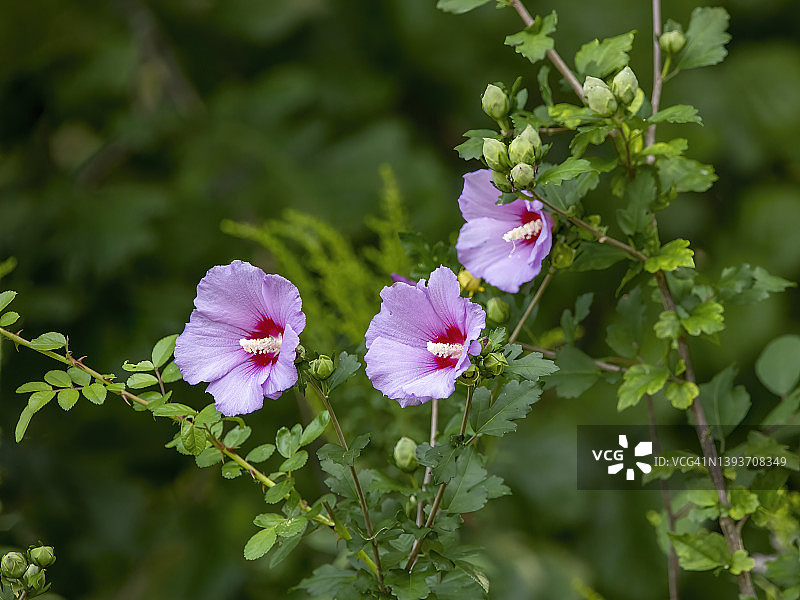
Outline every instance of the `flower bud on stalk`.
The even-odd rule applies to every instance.
[[[507,176],[500,172],[493,170],[491,172],[492,178],[492,182],[497,189],[503,192],[511,192],[513,189]]]
[[[475,386],[480,380],[480,376],[479,369],[473,364],[463,373],[458,377],[457,382],[467,386]]]
[[[304,346],[299,344],[295,350],[295,364],[301,363],[305,360],[305,356],[306,352]]]
[[[410,473],[416,470],[419,464],[416,457],[417,444],[411,439],[404,436],[399,439],[394,448],[393,455],[396,466],[403,471]]]
[[[487,317],[497,323],[503,323],[507,321],[510,315],[510,309],[508,303],[497,297],[492,297],[487,304]]]
[[[508,151],[510,162],[514,164],[523,163],[533,164],[541,155],[542,146],[540,137],[536,128],[529,125],[510,143]]]
[[[28,563],[24,555],[18,552],[9,552],[3,556],[0,562],[0,572],[6,579],[17,579],[23,576],[28,566]]]
[[[503,373],[508,365],[507,358],[501,353],[495,352],[489,354],[484,360],[483,365],[485,370],[492,375],[496,376]]]
[[[627,66],[616,75],[612,81],[611,89],[614,94],[623,104],[628,105],[634,100],[638,87],[638,81],[633,71]]]
[[[564,269],[570,267],[574,261],[576,250],[565,243],[559,240],[554,246],[551,253],[552,266],[557,269]]]
[[[584,85],[584,98],[589,108],[601,116],[610,116],[617,110],[617,103],[613,94],[605,82],[597,78],[587,76]]]
[[[23,576],[23,580],[26,586],[34,590],[39,591],[44,587],[45,581],[45,573],[41,568],[34,564],[28,565],[28,567]]]
[[[681,31],[673,30],[674,31],[669,31],[662,34],[659,39],[659,44],[662,50],[669,53],[676,54],[682,50],[685,45],[686,41],[685,35]]]
[[[505,93],[498,87],[490,83],[482,95],[482,107],[484,112],[490,117],[497,121],[504,119],[508,114],[510,107],[509,99]]]
[[[519,190],[527,188],[534,183],[535,177],[535,172],[533,167],[526,163],[517,164],[512,170],[510,177],[514,187]]]
[[[312,360],[310,363],[310,372],[313,377],[321,381],[330,377],[334,370],[333,360],[328,355],[321,355],[316,359]]]
[[[29,550],[29,555],[32,562],[36,565],[42,568],[46,568],[54,563],[56,559],[54,552],[54,548],[51,546],[39,546],[41,547],[36,547]]]
[[[508,172],[511,166],[509,160],[507,148],[504,143],[492,138],[484,138],[483,149],[483,155],[490,169],[504,173]]]

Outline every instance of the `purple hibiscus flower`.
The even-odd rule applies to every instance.
[[[480,344],[476,341],[485,325],[485,312],[480,306],[460,296],[460,286],[454,273],[442,265],[432,273],[428,282],[422,280],[413,285],[401,282],[383,288],[381,310],[373,319],[366,333],[366,372],[376,389],[399,402],[402,407],[417,405],[435,398],[446,398],[454,392],[456,378],[470,366],[469,354],[480,354]]]
[[[262,407],[264,396],[276,400],[283,391],[296,383],[298,375],[294,362],[299,333],[305,328],[306,321],[299,292],[291,282],[279,275],[267,274],[250,263],[236,260],[229,265],[212,267],[199,283],[190,320],[176,342],[175,360],[185,380],[191,384],[210,382],[206,390],[213,395],[217,409],[226,416],[249,413]]]
[[[459,200],[459,206],[466,221],[460,232],[456,246],[459,261],[475,276],[506,292],[517,293],[521,284],[530,281],[540,273],[542,260],[549,254],[552,243],[552,217],[542,210],[542,203],[536,200],[519,200],[500,206],[496,205],[500,192],[492,185],[490,171],[484,169],[464,175],[464,188]]]

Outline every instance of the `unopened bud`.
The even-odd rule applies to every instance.
[[[509,100],[506,94],[498,87],[490,83],[482,95],[482,107],[485,113],[492,118],[497,121],[501,120],[507,116],[510,108]]]
[[[23,576],[23,581],[27,587],[37,591],[41,590],[44,586],[45,580],[45,573],[41,568],[34,564],[30,564],[27,568]]]
[[[503,323],[507,321],[510,315],[510,309],[508,303],[497,297],[492,297],[487,304],[487,317],[497,323]]]
[[[416,470],[418,466],[416,455],[417,444],[411,439],[404,436],[399,439],[394,448],[393,454],[396,466],[404,472],[412,472]]]
[[[574,261],[576,250],[562,241],[560,239],[554,246],[551,252],[551,258],[553,267],[557,269],[564,269],[570,267]]]
[[[617,103],[614,95],[609,88],[603,81],[593,77],[587,77],[584,86],[584,95],[586,102],[590,109],[602,116],[610,116],[617,110]]]
[[[297,364],[305,360],[305,353],[306,355],[305,349],[303,345],[298,344],[295,350],[295,358],[294,362]]]
[[[584,81],[583,90],[584,99],[586,99],[588,93],[591,89],[599,87],[608,89],[607,83],[601,79],[591,76],[587,76]]]
[[[511,192],[513,188],[507,176],[503,173],[494,170],[493,169],[491,173],[492,177],[492,181],[495,187],[499,190],[503,192]]]
[[[0,562],[0,572],[6,579],[17,579],[23,576],[28,566],[28,563],[24,555],[18,552],[9,552],[3,556]]]
[[[485,370],[492,375],[496,376],[502,374],[508,365],[506,357],[502,353],[494,352],[488,355],[484,360],[483,365]]]
[[[680,31],[674,30],[672,31],[668,31],[662,34],[659,38],[659,44],[662,50],[669,53],[676,54],[682,50],[685,45],[686,41],[685,35]]]
[[[627,66],[616,75],[612,81],[611,89],[615,96],[624,104],[628,105],[634,100],[638,87],[638,81],[633,71]]]
[[[457,277],[459,283],[462,291],[466,291],[471,296],[478,291],[483,291],[482,280],[473,276],[468,270],[462,268]]]
[[[480,380],[480,375],[478,367],[474,365],[469,365],[471,366],[458,377],[457,382],[463,385],[470,386],[475,386]]]
[[[532,164],[541,156],[542,145],[540,137],[537,129],[529,125],[510,143],[508,151],[511,164],[525,163]]]
[[[54,552],[54,548],[51,546],[39,546],[41,547],[36,547],[29,550],[29,555],[32,562],[41,568],[45,568],[53,564],[56,559]]]
[[[404,507],[404,511],[406,515],[409,519],[415,519],[416,517],[418,502],[416,495],[412,494],[406,501]]]
[[[479,337],[478,341],[481,347],[480,355],[483,356],[489,353],[493,348],[493,344],[488,336],[484,336],[480,338]]]
[[[319,380],[324,380],[331,376],[334,370],[334,364],[332,359],[326,355],[321,355],[316,359],[312,360],[310,363],[310,372],[313,377]]]
[[[492,138],[484,138],[483,149],[483,155],[489,168],[495,171],[506,173],[511,167],[506,146],[503,142]]]
[[[519,163],[511,171],[510,178],[513,185],[517,190],[528,188],[535,180],[535,172],[533,167],[526,163]]]

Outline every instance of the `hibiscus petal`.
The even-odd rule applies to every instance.
[[[512,222],[516,220],[518,210],[512,209],[510,204],[497,206],[497,202],[501,193],[491,184],[491,172],[486,169],[464,174],[464,187],[461,195],[458,200],[460,209],[465,220],[469,221],[480,218],[487,218]],[[514,205],[522,203],[514,201]]]
[[[384,287],[380,294],[382,299],[381,310],[372,320],[366,334],[366,345],[368,349],[375,339],[380,337],[408,344],[420,348],[426,348],[427,342],[432,340],[442,333],[441,321],[428,300],[423,280],[417,287],[399,282],[389,287]]]
[[[264,395],[262,385],[267,375],[266,369],[254,369],[249,363],[243,363],[235,367],[222,377],[210,383],[206,389],[214,398],[217,410],[227,416],[231,416],[249,413],[262,408]]]
[[[265,396],[271,399],[275,399],[279,398],[283,391],[289,388],[295,384],[298,378],[297,369],[294,362],[296,357],[295,350],[299,342],[299,338],[291,326],[287,325],[284,331],[280,350],[277,361],[268,367],[270,370],[269,375],[263,385],[263,392]]]
[[[235,326],[249,331],[264,316],[265,308],[263,289],[265,275],[263,271],[247,262],[237,260],[228,265],[212,267],[198,284],[195,305],[199,311],[211,320]]]
[[[196,309],[191,315],[183,333],[177,338],[174,354],[176,363],[180,369],[185,381],[193,385],[204,381],[208,382],[218,379],[238,365],[246,362],[248,354],[240,347],[239,340],[247,335],[243,330],[231,325],[210,320]]]
[[[306,318],[302,310],[302,301],[297,287],[282,276],[274,274],[269,274],[264,277],[262,286],[263,306],[264,315],[270,319],[277,325],[281,327],[290,326],[297,335],[302,332],[306,324]]]

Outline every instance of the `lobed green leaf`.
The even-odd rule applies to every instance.
[[[527,58],[533,63],[540,61],[545,57],[547,51],[554,47],[554,41],[549,35],[555,32],[557,23],[557,14],[553,10],[551,14],[544,17],[536,16],[533,23],[522,31],[516,34],[507,36],[504,43],[509,46],[514,47],[515,51]]]

